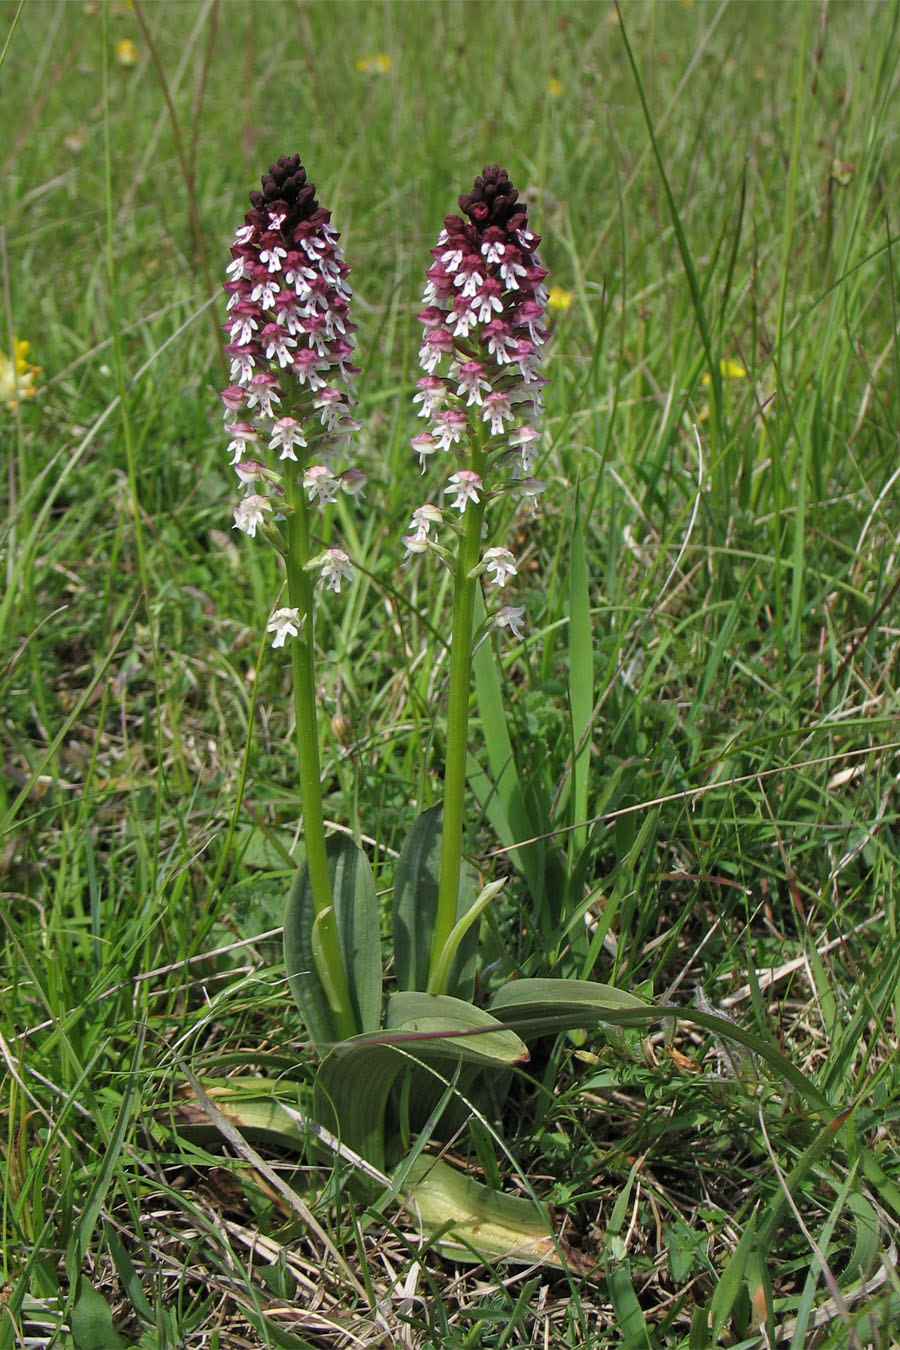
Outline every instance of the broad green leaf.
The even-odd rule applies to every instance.
[[[396,1171],[402,1177],[400,1188],[407,1210],[428,1237],[438,1237],[439,1248],[455,1259],[464,1261],[499,1260],[525,1264],[541,1261],[582,1272],[588,1267],[584,1259],[553,1234],[553,1227],[546,1207],[529,1199],[491,1190],[442,1160],[421,1155]]]
[[[112,1350],[127,1346],[128,1342],[114,1330],[111,1310],[105,1299],[83,1279],[81,1288],[71,1315],[71,1331],[77,1350]]]
[[[492,1001],[491,1010],[505,1022],[519,1024],[534,1023],[534,1034],[540,1035],[542,1023],[549,1032],[581,1026],[587,1021],[630,1022],[629,1013],[637,1013],[642,1021],[650,1006],[645,1001],[625,990],[595,982],[571,979],[529,978],[510,981],[498,990]]]
[[[442,818],[442,805],[436,805],[417,817],[402,845],[396,868],[392,912],[396,980],[400,990],[424,990],[427,986],[439,886]],[[448,989],[459,998],[470,998],[474,991],[478,928],[475,923],[463,936],[452,963]],[[457,921],[461,920],[476,903],[476,887],[473,869],[463,860],[457,909]]]
[[[393,1044],[402,1045],[420,1058],[439,1055],[459,1056],[468,1062],[488,1066],[507,1066],[529,1059],[527,1047],[518,1036],[489,1013],[469,1003],[448,995],[435,996],[413,991],[400,991],[389,999],[385,1024]]]
[[[363,1031],[373,1031],[379,1026],[381,1001],[381,949],[378,907],[372,871],[367,857],[350,837],[339,835],[329,838],[326,845],[339,943],[358,1027]],[[323,986],[315,956],[317,941],[317,920],[305,862],[298,870],[291,887],[285,914],[284,947],[288,982],[312,1040],[322,1046],[338,1038],[327,989]]]
[[[629,1348],[652,1347],[649,1331],[643,1312],[627,1270],[623,1266],[610,1270],[607,1276],[607,1286],[615,1315],[616,1326],[622,1343]]]
[[[650,1004],[625,990],[589,981],[541,979],[522,979],[509,982],[498,991],[490,1008],[504,1023],[538,1035],[586,1026],[592,1023],[632,1026],[647,1026],[666,1019],[677,1019],[699,1026],[727,1042],[731,1041],[746,1048],[768,1065],[775,1075],[790,1084],[808,1104],[827,1121],[823,1134],[829,1140],[843,1121],[813,1081],[775,1048],[771,1041],[723,1017],[694,1008]],[[859,1165],[871,1181],[877,1176],[882,1185],[887,1181],[873,1159],[863,1151]],[[900,1208],[900,1194],[895,1187],[888,1202]]]
[[[391,1090],[399,1075],[411,1066],[433,1066],[434,1072],[424,1069],[422,1079],[423,1110],[433,1107],[434,1087],[445,1088],[453,1065],[505,1071],[509,1065],[529,1058],[527,1048],[518,1037],[489,1014],[449,995],[436,997],[413,991],[397,993],[388,1002],[385,1031],[377,1036],[362,1036],[337,1044],[320,1066],[315,1089],[314,1117],[345,1144],[382,1171],[388,1156],[396,1156],[396,1124],[387,1119]]]

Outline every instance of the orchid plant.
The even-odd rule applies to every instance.
[[[479,919],[503,883],[493,882],[479,891],[464,852],[470,701],[474,650],[492,628],[522,638],[526,610],[505,600],[517,570],[514,554],[497,537],[498,507],[511,492],[533,508],[545,486],[534,474],[543,409],[546,278],[527,211],[504,169],[487,167],[440,229],[426,276],[415,406],[426,427],[411,439],[423,475],[439,462],[445,473],[414,512],[402,543],[407,562],[423,554],[451,572],[453,585],[443,802],[415,820],[396,861],[391,908],[394,990],[384,1001],[380,913],[368,856],[345,834],[326,836],[321,797],[315,668],[315,613],[322,588],[338,593],[353,571],[349,555],[330,540],[323,544],[323,510],[342,493],[360,494],[366,476],[349,461],[355,433],[351,290],[338,236],[296,154],[271,164],[231,245],[226,325],[231,382],[222,394],[232,463],[244,492],[234,510],[234,528],[273,546],[283,561],[286,594],[276,599],[268,624],[273,648],[290,650],[305,855],[287,898],[284,933],[287,979],[320,1062],[313,1099],[303,1117],[306,1126],[359,1164],[358,1175],[380,1185],[379,1202],[413,1197],[421,1223],[463,1253],[561,1260],[561,1249],[542,1207],[477,1185],[421,1151],[454,1101],[472,1110],[486,1074],[501,1097],[512,1065],[528,1060],[524,1035],[600,1023],[645,1026],[668,1013],[621,989],[586,981],[519,978],[494,989],[488,1009],[474,1003]],[[267,1082],[232,1083],[217,1090],[238,1125],[262,1124],[297,1142],[298,1117]],[[704,1010],[691,1019],[757,1050],[809,1098],[809,1084],[789,1063],[754,1037]]]

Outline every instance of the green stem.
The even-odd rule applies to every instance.
[[[446,757],[444,787],[439,891],[430,962],[428,989],[429,993],[443,993],[448,969],[442,962],[443,951],[456,923],[460,882],[468,740],[467,732],[471,673],[471,655],[474,601],[478,578],[469,576],[480,560],[484,497],[476,504],[469,501],[464,516],[464,528],[457,561],[452,620]],[[484,478],[484,460],[480,446],[472,446],[472,468]]]
[[[343,1039],[356,1034],[358,1030],[340,951],[326,847],[321,793],[314,660],[313,582],[304,567],[310,556],[307,505],[296,476],[286,475],[285,488],[288,507],[286,569],[290,602],[301,614],[300,634],[291,643],[298,760],[306,863],[315,912],[318,938],[314,956],[323,988],[328,991],[339,1039]]]

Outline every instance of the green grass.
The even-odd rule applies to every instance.
[[[5,457],[0,614],[0,1049],[1,1055],[0,1347],[77,1343],[65,1332],[81,1272],[112,1309],[117,1334],[144,1346],[762,1346],[748,1297],[768,1286],[783,1345],[899,1345],[900,1279],[888,1259],[900,1215],[898,891],[897,450],[897,10],[893,5],[627,4],[622,13],[596,3],[146,3],[138,9],[35,1],[2,7],[3,337],[29,339],[38,395],[0,420]],[[451,1151],[477,1174],[546,1196],[591,1274],[458,1267],[418,1245],[401,1216],[367,1213],[316,1158],[253,1145],[316,1217],[313,1228],[248,1156],[184,1120],[188,1076],[260,1071],[309,1093],[316,1072],[285,985],[278,928],[300,841],[286,669],[260,642],[277,579],[273,557],[230,531],[233,488],[221,433],[220,280],[248,192],[272,158],[297,149],[331,211],[353,270],[367,499],[341,521],[359,576],[319,625],[325,818],[362,836],[386,892],[398,846],[416,813],[437,799],[442,764],[447,586],[428,563],[401,573],[399,540],[422,490],[409,445],[422,277],[440,221],[485,162],[503,162],[528,202],[552,281],[573,294],[553,323],[542,512],[508,522],[525,559],[526,647],[480,670],[473,731],[471,850],[490,877],[512,876],[482,935],[483,965],[504,974],[588,976],[691,1007],[697,992],[785,1053],[846,1118],[833,1131],[781,1084],[686,1022],[650,1035],[542,1041],[502,1120],[460,1137]],[[389,54],[386,74],[359,72],[357,57]],[[136,66],[116,62],[119,39],[136,42]]]

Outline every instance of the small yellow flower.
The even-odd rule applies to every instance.
[[[138,50],[134,41],[128,38],[123,38],[116,42],[114,50],[118,63],[124,67],[130,67],[135,65],[138,60]]]
[[[556,77],[551,77],[548,83],[548,91],[552,96],[557,97],[563,92],[563,86]]]
[[[26,359],[30,344],[25,340],[14,339],[14,360],[4,351],[0,351],[0,403],[4,404],[12,411],[16,408],[20,399],[32,397],[35,392],[34,376],[40,372],[40,367],[32,365]]]
[[[554,285],[549,292],[547,304],[550,310],[563,312],[569,308],[573,299],[573,293],[558,285]]]
[[[358,58],[355,63],[357,70],[365,74],[375,74],[384,75],[390,71],[392,62],[390,54],[383,52],[371,54]]]
[[[728,380],[738,380],[746,378],[747,372],[741,364],[728,358],[721,358],[719,365],[720,373],[723,379]],[[711,379],[708,371],[703,374],[701,382],[703,386],[709,386],[711,383]]]

